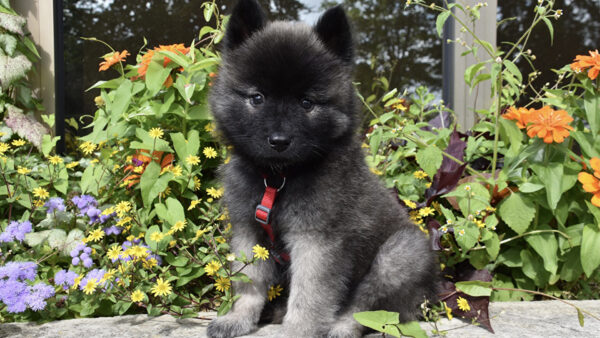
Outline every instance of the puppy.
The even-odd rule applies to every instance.
[[[270,307],[267,295],[269,286],[283,284],[288,296],[283,305],[282,337],[360,337],[364,329],[351,317],[355,312],[381,309],[399,312],[401,321],[415,320],[419,303],[433,294],[437,277],[436,262],[425,235],[410,221],[395,199],[367,169],[357,133],[360,110],[352,83],[353,45],[350,26],[344,11],[340,6],[327,10],[313,28],[299,22],[268,22],[256,0],[240,0],[233,10],[225,34],[221,66],[210,96],[210,105],[219,130],[227,143],[233,147],[231,161],[220,169],[226,192],[224,199],[233,225],[232,252],[251,255],[253,246],[258,244],[270,250],[270,258],[247,267],[244,271],[253,283],[234,283],[234,292],[240,296],[229,313],[211,322],[208,328],[208,337],[235,337],[253,332]]]

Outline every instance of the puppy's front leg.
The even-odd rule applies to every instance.
[[[241,296],[234,304],[232,310],[224,316],[210,322],[207,332],[209,338],[223,338],[234,337],[247,334],[257,329],[257,324],[266,301],[268,287],[276,278],[276,271],[273,260],[264,261],[260,260],[253,265],[247,266],[242,272],[251,279],[252,283],[233,282],[234,293]],[[248,258],[252,256],[252,247],[259,243],[257,233],[251,228],[236,228],[233,233],[233,237],[231,243],[232,252],[239,256],[240,252],[244,252]],[[234,261],[231,267],[234,272],[240,269],[242,265],[240,262]]]
[[[283,322],[285,332],[287,337],[319,337],[325,335],[334,321],[347,288],[347,275],[351,268],[344,263],[343,257],[338,256],[340,243],[335,243],[318,233],[305,232],[296,236],[289,236],[291,263],[291,278],[287,312]]]

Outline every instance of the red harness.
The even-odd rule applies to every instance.
[[[290,258],[288,254],[284,252],[278,252],[275,248],[275,238],[272,225],[271,224],[271,211],[277,195],[277,192],[283,188],[285,184],[285,178],[284,176],[282,185],[278,188],[268,186],[266,176],[264,178],[265,190],[263,197],[259,205],[257,205],[255,212],[255,218],[257,222],[259,222],[263,229],[267,233],[271,246],[270,251],[275,260],[279,264],[283,264],[290,261]]]

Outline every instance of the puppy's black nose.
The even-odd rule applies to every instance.
[[[284,135],[277,133],[275,133],[268,137],[268,140],[270,147],[279,152],[281,152],[287,149],[291,142],[290,138]]]

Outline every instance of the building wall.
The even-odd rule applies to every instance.
[[[31,37],[35,44],[41,57],[40,62],[35,65],[36,71],[31,73],[31,82],[34,90],[42,101],[47,113],[51,114],[55,114],[54,54],[54,39],[53,0],[20,0],[16,1],[11,1],[13,7],[16,11],[27,19],[26,29],[31,33]]]

